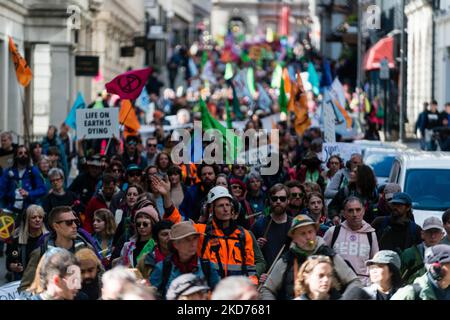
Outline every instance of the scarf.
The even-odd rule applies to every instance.
[[[197,255],[194,255],[188,262],[184,263],[181,262],[178,253],[176,253],[172,255],[172,261],[175,266],[179,269],[182,274],[190,273],[194,273],[198,268],[198,259]]]

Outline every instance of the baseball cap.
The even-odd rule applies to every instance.
[[[197,231],[191,221],[185,221],[176,224],[171,227],[169,234],[170,240],[180,240],[192,235],[198,235],[202,234],[198,232]]]
[[[412,200],[410,196],[406,193],[402,192],[396,192],[398,193],[394,193],[393,198],[388,203],[395,204],[412,205]]]
[[[384,193],[384,198],[388,201],[392,200],[393,197],[395,193],[397,193],[401,192],[401,188],[399,184],[395,183],[390,183],[386,184],[383,191]]]
[[[439,244],[432,247],[427,248],[425,252],[425,257],[424,262],[427,264],[439,263],[441,264],[450,263],[450,245],[443,244]]]
[[[292,237],[292,235],[295,230],[296,229],[304,226],[313,225],[317,228],[317,223],[309,216],[305,214],[299,214],[301,215],[297,215],[293,220],[290,228],[288,234],[288,236]]]
[[[130,166],[129,164],[126,170],[127,172],[136,171],[142,171],[142,170],[138,165],[134,164],[130,164]]]
[[[444,231],[443,223],[442,223],[441,219],[440,219],[436,217],[429,217],[424,221],[423,226],[423,228],[422,228],[424,231],[432,229],[438,229],[442,231]]]
[[[166,296],[167,300],[177,300],[181,296],[186,295],[190,295],[198,292],[205,291],[210,289],[204,280],[200,278],[196,275],[192,273],[187,273],[189,274],[184,274],[179,276],[172,281],[168,289]]]
[[[399,256],[395,251],[387,250],[382,250],[378,252],[377,252],[373,258],[369,260],[366,261],[366,266],[368,266],[374,264],[390,264],[394,266],[399,270],[400,270],[401,266],[401,260]]]

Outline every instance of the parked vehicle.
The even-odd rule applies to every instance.
[[[402,190],[410,195],[413,201],[413,212],[416,223],[422,226],[425,219],[431,216],[435,216],[441,219],[444,211],[450,208],[450,153],[441,152],[405,151],[398,155],[393,163],[389,178],[389,182],[398,183],[402,188]]]

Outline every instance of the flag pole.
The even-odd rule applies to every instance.
[[[22,88],[19,87],[19,94],[21,99],[22,105],[22,109],[24,117],[24,145],[28,145],[30,142],[29,122],[29,117],[27,108],[25,103],[24,92],[22,92]],[[25,87],[23,90],[25,91]]]
[[[119,129],[119,135],[120,133],[124,128],[125,126],[124,123],[125,123],[127,119],[129,114],[130,114],[131,110],[134,107],[132,106],[133,107],[129,109],[127,113],[123,122],[122,124],[121,122],[121,127]],[[110,144],[112,140],[112,138],[109,138],[108,141],[108,143],[105,150],[105,154],[107,154]],[[119,136],[118,138],[120,138]]]

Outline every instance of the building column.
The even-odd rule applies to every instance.
[[[58,127],[65,120],[70,108],[70,95],[72,91],[70,87],[73,82],[69,79],[73,77],[71,65],[73,57],[71,53],[71,43],[51,43],[50,51],[51,63],[51,76],[50,99],[50,125],[54,125]]]

